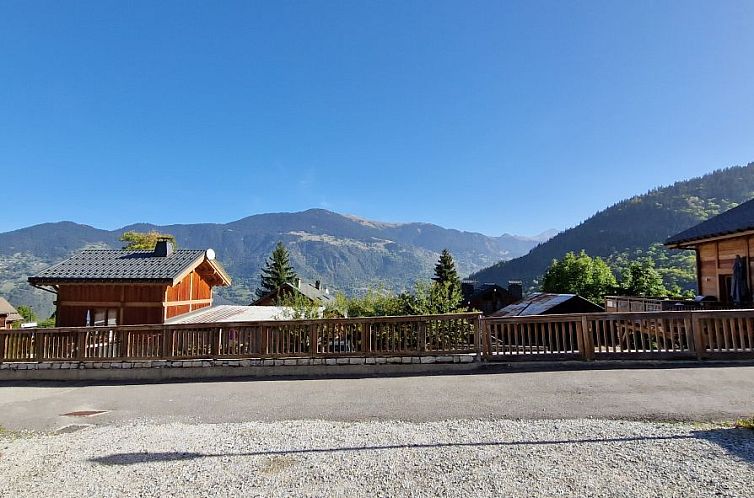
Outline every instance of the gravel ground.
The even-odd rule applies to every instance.
[[[713,425],[653,423],[581,419],[529,421],[513,420],[460,420],[420,423],[396,422],[329,422],[325,421],[257,422],[234,424],[156,424],[145,421],[124,426],[90,427],[73,432],[53,434],[0,434],[0,496],[238,496],[399,496],[495,496],[751,496],[754,491],[754,431],[725,428]]]

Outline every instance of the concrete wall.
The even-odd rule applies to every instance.
[[[210,379],[244,377],[278,377],[293,376],[297,377],[334,376],[367,376],[453,372],[467,371],[479,368],[481,364],[474,355],[450,355],[446,356],[392,357],[289,358],[285,359],[258,359],[186,360],[87,362],[50,362],[0,363],[0,381],[44,380],[49,381],[79,380],[104,381],[155,381],[177,379]]]

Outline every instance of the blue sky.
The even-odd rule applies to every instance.
[[[71,220],[109,229],[131,223],[226,222],[256,213],[323,208],[385,221],[423,221],[487,234],[526,233],[571,226],[622,198],[722,167],[754,162],[754,1],[602,2],[337,1],[199,2],[52,2],[3,0],[0,4],[0,170],[6,189],[0,232],[46,221]]]

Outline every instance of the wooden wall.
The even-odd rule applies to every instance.
[[[207,280],[207,276],[201,265],[197,270],[193,271],[174,286],[167,288],[165,293],[166,311],[165,318],[170,318],[211,305],[212,297],[212,287]],[[169,303],[182,303],[178,305],[172,305]]]
[[[116,309],[118,314],[117,319],[119,325],[162,323],[163,319],[163,301],[166,285],[149,284],[92,284],[81,283],[59,285],[57,304],[56,325],[63,327],[78,327],[86,325],[87,310],[96,309]]]
[[[212,305],[212,286],[223,282],[215,273],[211,265],[205,262],[201,264],[175,285],[130,283],[114,284],[84,283],[59,285],[57,304],[56,324],[60,327],[80,327],[86,325],[87,311],[95,309],[117,310],[117,324],[122,325],[153,324],[163,323],[165,319]]]
[[[721,288],[720,277],[732,275],[733,265],[737,255],[745,258],[748,265],[748,276],[750,289],[752,286],[752,275],[754,267],[750,255],[754,255],[754,236],[745,235],[737,237],[702,243],[697,246],[697,253],[699,273],[698,282],[699,294],[707,296],[714,296],[723,302],[727,302],[726,290]]]

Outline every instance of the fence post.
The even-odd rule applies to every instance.
[[[706,351],[706,344],[704,339],[703,328],[701,320],[696,313],[692,312],[692,325],[694,341],[693,340],[697,359],[700,360],[704,359]]]
[[[5,360],[6,342],[10,336],[7,334],[3,334],[1,330],[0,333],[0,363],[1,363]]]
[[[311,356],[318,356],[318,344],[317,329],[316,324],[312,323],[308,325],[308,329],[310,346],[310,352]],[[363,335],[362,340],[363,342]]]
[[[418,324],[417,335],[417,351],[420,355],[426,351],[426,320],[419,320]]]
[[[577,346],[581,354],[582,359],[585,361],[592,361],[594,358],[594,348],[592,336],[589,330],[587,316],[582,314],[581,319],[577,324]]]
[[[34,359],[38,362],[43,361],[44,356],[43,352],[44,350],[43,346],[44,340],[44,334],[41,334],[37,331],[35,331],[33,336],[34,340]]]
[[[692,317],[691,313],[687,313],[683,320],[684,326],[684,330],[685,338],[688,349],[690,353],[696,353],[697,349],[696,342],[694,336],[694,331],[692,323]]]
[[[486,330],[484,330],[484,326],[483,315],[477,315],[475,337],[476,361],[480,362],[482,358],[482,334],[484,333],[486,339]]]
[[[87,340],[88,330],[80,330],[77,334],[77,356],[76,356],[79,361],[83,361],[86,356],[86,346]]]
[[[212,327],[210,336],[210,357],[214,360],[220,353],[221,349],[222,331],[222,327]]]
[[[163,328],[162,339],[162,346],[161,357],[166,358],[172,356],[172,331],[167,328]]]
[[[258,328],[259,338],[260,355],[264,357],[268,355],[268,327],[264,325],[260,325]]]

